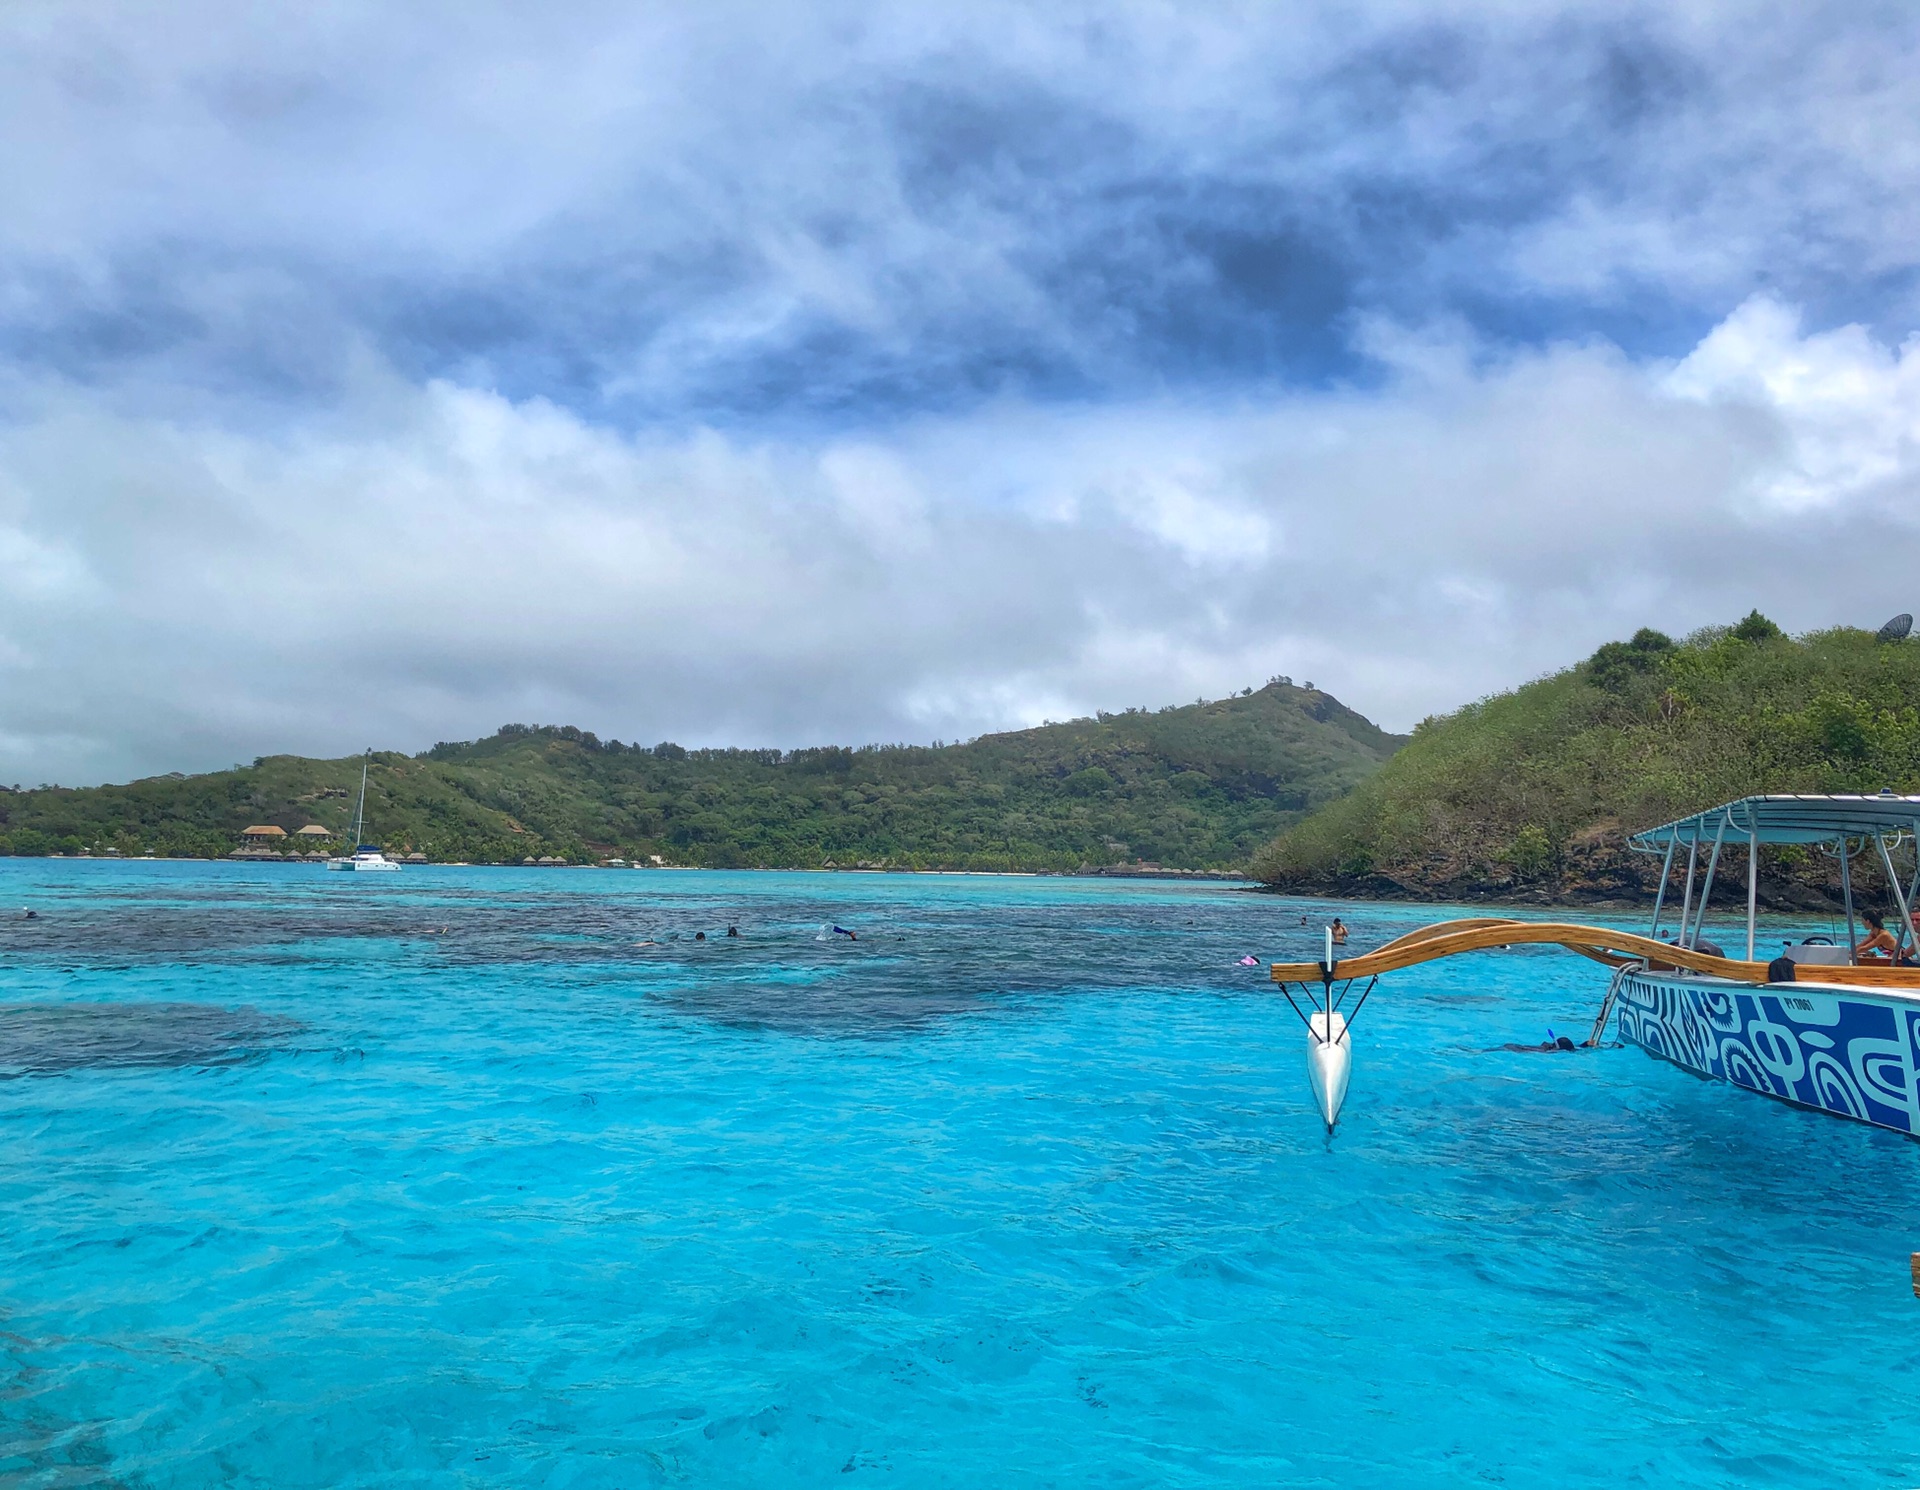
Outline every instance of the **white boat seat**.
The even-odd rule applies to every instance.
[[[1844,946],[1816,945],[1790,945],[1785,950],[1785,955],[1795,963],[1827,966],[1847,965],[1849,961],[1848,949]]]

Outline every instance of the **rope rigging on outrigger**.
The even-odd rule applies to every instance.
[[[1748,797],[1632,836],[1634,850],[1665,854],[1650,935],[1591,925],[1494,917],[1463,918],[1418,929],[1359,956],[1338,959],[1331,927],[1321,962],[1272,964],[1271,976],[1307,1029],[1309,1076],[1318,1110],[1330,1131],[1336,1123],[1351,1079],[1353,1021],[1382,976],[1438,959],[1522,945],[1557,945],[1607,966],[1614,972],[1588,1044],[1598,1043],[1617,1004],[1621,1038],[1696,1072],[1809,1107],[1912,1133],[1920,1131],[1920,974],[1912,907],[1920,886],[1920,797],[1881,795]],[[1813,937],[1768,961],[1756,957],[1759,854],[1765,844],[1809,847],[1836,857],[1849,936],[1844,948]],[[1700,936],[1718,867],[1728,843],[1747,850],[1746,957],[1730,958]],[[1867,960],[1857,950],[1852,860],[1872,851],[1879,861],[1901,930],[1890,960]],[[1679,847],[1687,848],[1679,935],[1671,942],[1656,938]],[[1915,874],[1904,883],[1893,862],[1902,843],[1915,845]],[[1700,849],[1711,840],[1704,878],[1695,894]]]

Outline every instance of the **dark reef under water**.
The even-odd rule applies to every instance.
[[[79,1003],[28,1002],[0,1004],[0,1079],[114,1067],[224,1066],[258,1058],[285,1044],[305,1027],[297,1021],[251,1009],[176,1002]]]

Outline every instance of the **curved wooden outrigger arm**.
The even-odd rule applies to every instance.
[[[1746,983],[1768,982],[1768,963],[1716,956],[1623,930],[1570,923],[1538,922],[1496,918],[1467,918],[1424,927],[1353,958],[1337,959],[1331,968],[1316,962],[1271,965],[1271,977],[1277,984],[1363,980],[1441,958],[1520,945],[1556,945],[1616,968],[1637,962],[1654,969],[1683,970]],[[1808,966],[1802,973],[1802,982],[1906,988],[1920,991],[1920,968],[1884,965]]]

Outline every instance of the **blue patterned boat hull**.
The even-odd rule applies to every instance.
[[[1780,1099],[1909,1134],[1920,1132],[1920,1060],[1920,998],[1807,983],[1747,985],[1709,978],[1635,972],[1624,977],[1617,1001],[1620,1037],[1689,1070]]]

